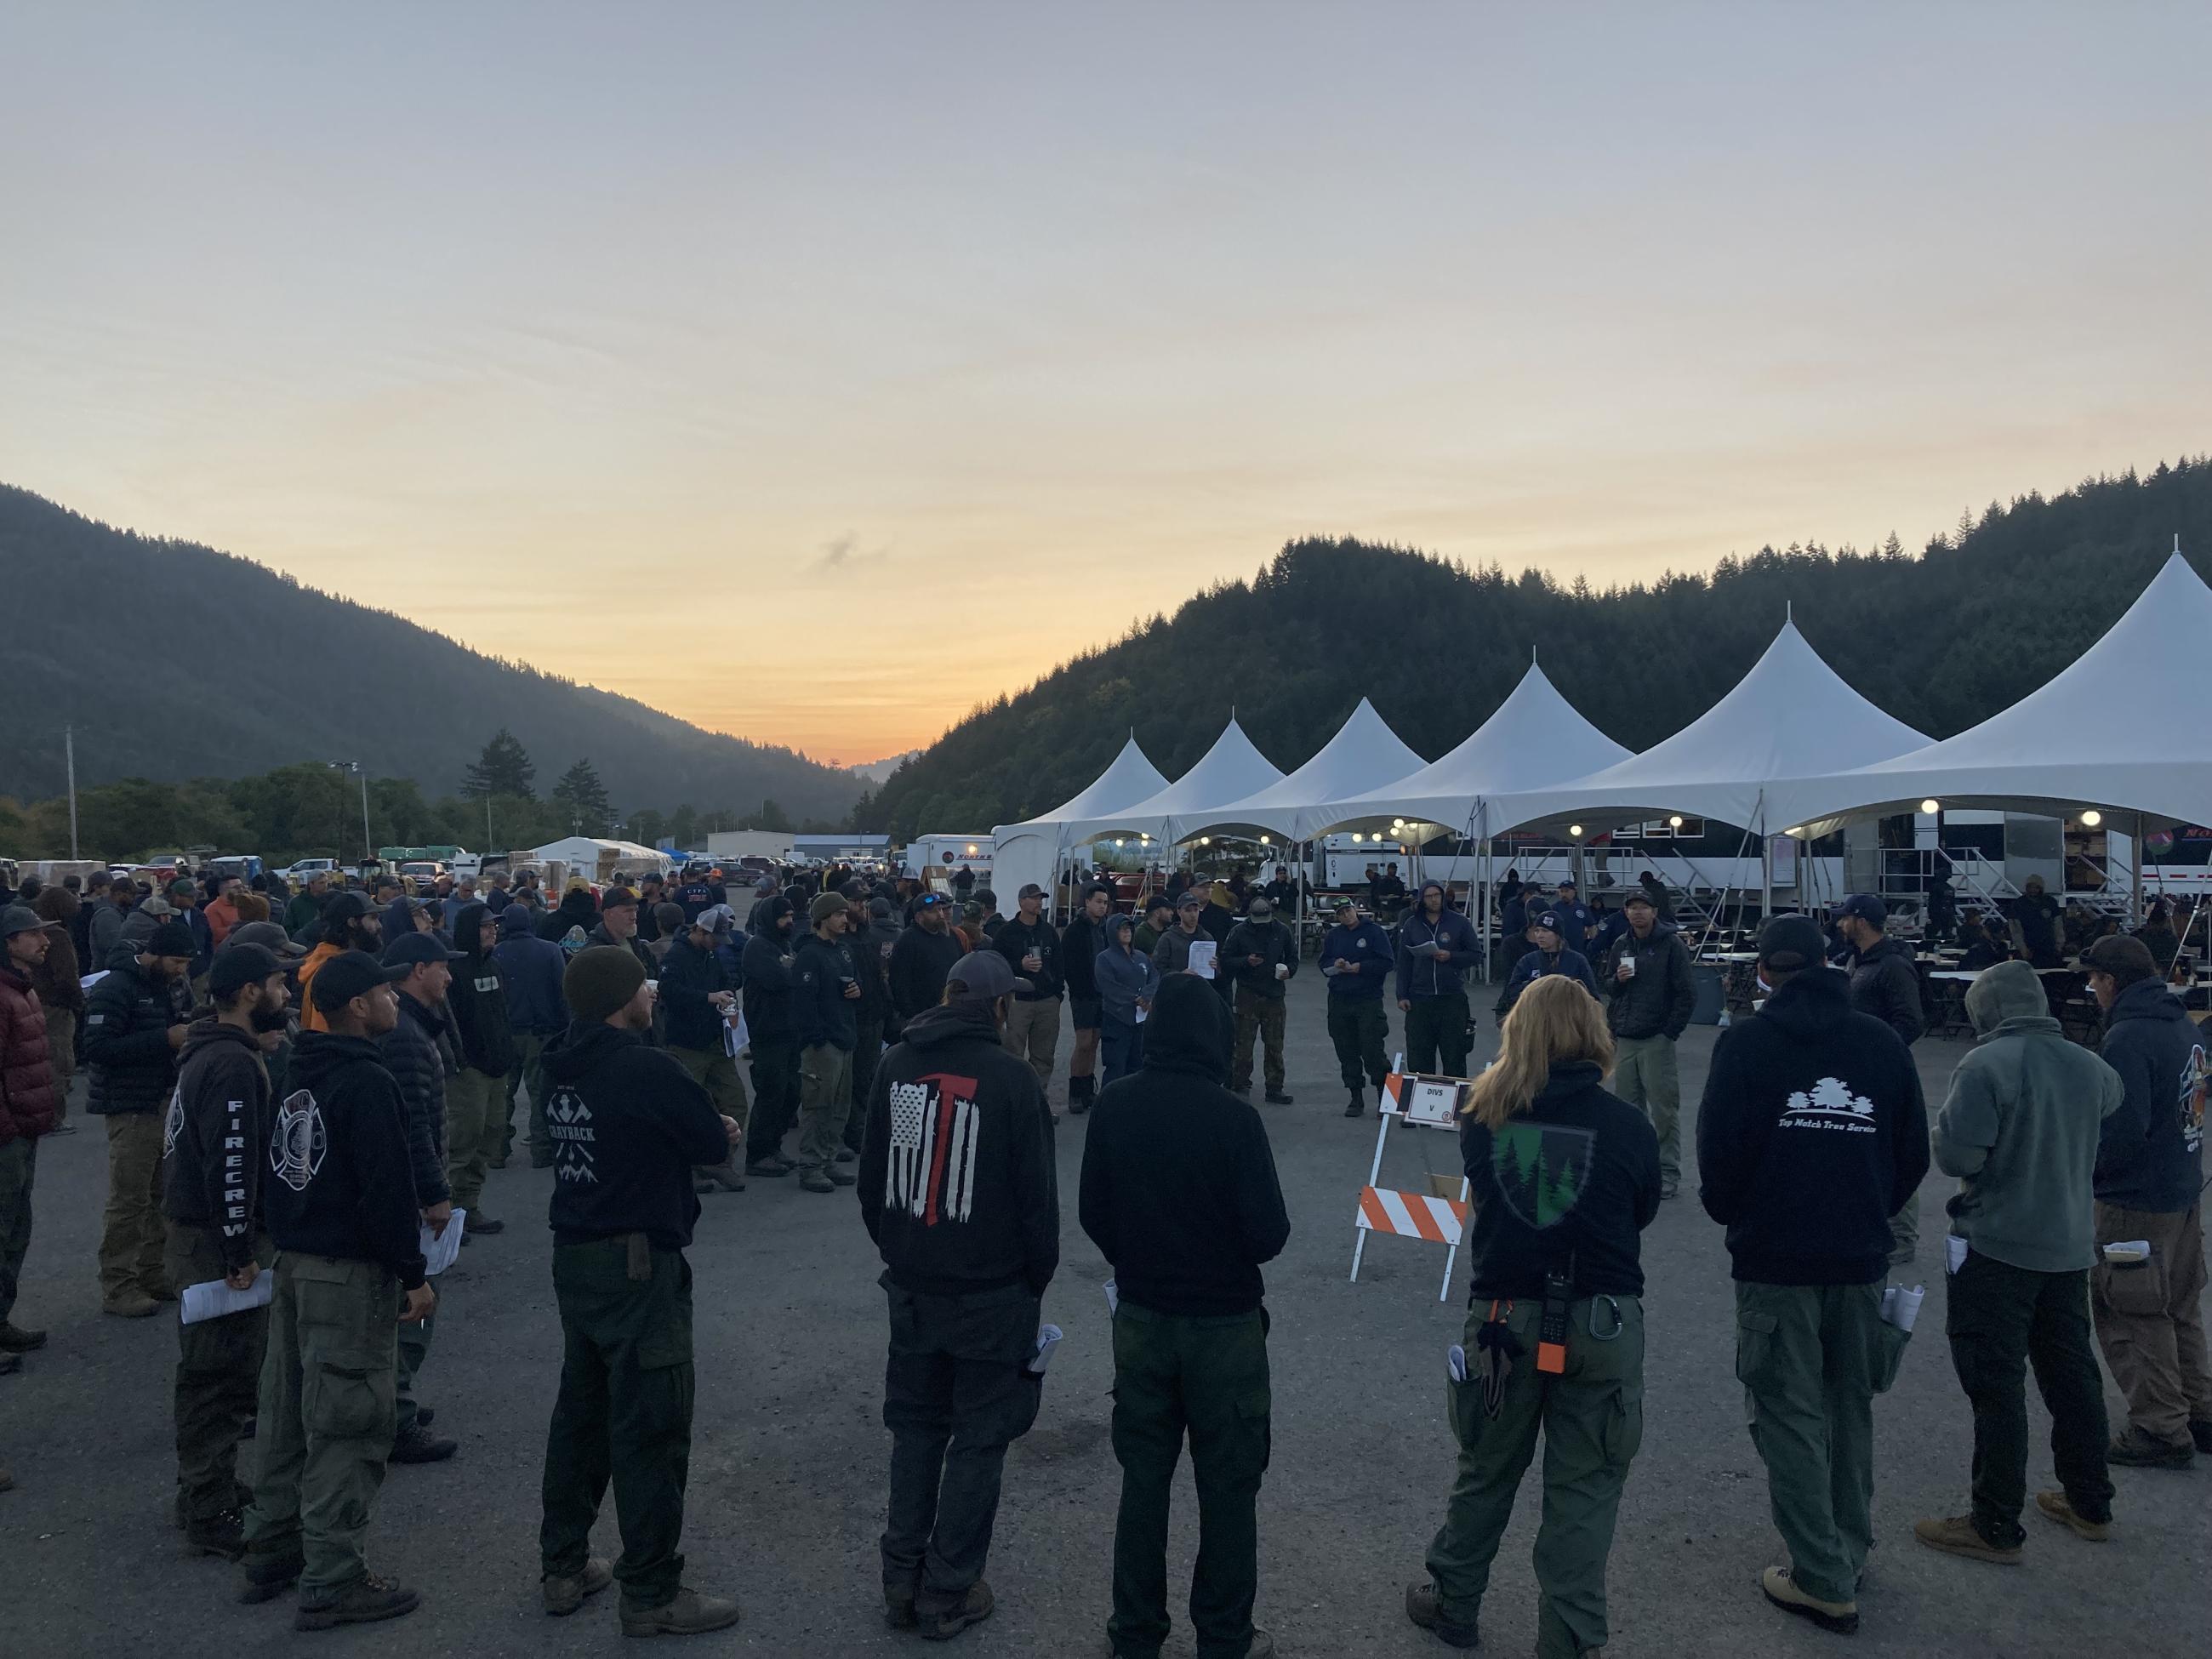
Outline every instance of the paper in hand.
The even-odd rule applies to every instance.
[[[426,1259],[426,1277],[434,1277],[452,1266],[459,1255],[467,1211],[457,1208],[453,1212],[442,1236],[436,1235],[428,1223],[421,1225],[418,1244]]]
[[[259,1271],[251,1288],[242,1291],[233,1289],[224,1279],[185,1286],[179,1294],[180,1323],[191,1324],[271,1304],[273,1297],[274,1273],[270,1269]]]

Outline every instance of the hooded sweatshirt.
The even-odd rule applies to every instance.
[[[1020,1285],[1041,1297],[1058,1266],[1060,1221],[1053,1125],[1048,1105],[1031,1068],[1005,1048],[990,1004],[967,1000],[923,1012],[907,1022],[902,1041],[884,1054],[871,1082],[857,1181],[863,1221],[879,1249],[888,1281],[915,1294],[956,1295]]]
[[[472,901],[461,906],[454,916],[454,947],[468,959],[452,964],[452,979],[447,999],[462,1064],[473,1070],[503,1078],[517,1059],[501,972],[494,953],[495,942],[489,934],[489,906]]]
[[[500,939],[492,957],[500,971],[511,1032],[545,1038],[559,1034],[568,1023],[562,983],[566,958],[558,945],[535,937],[533,915],[527,907],[518,902],[507,904],[500,918]]]
[[[1462,994],[1465,971],[1479,964],[1481,954],[1472,927],[1466,917],[1446,905],[1433,923],[1419,908],[1400,923],[1396,955],[1397,996],[1406,1000]],[[1439,959],[1431,947],[1443,945],[1449,954]]]
[[[1604,1090],[1601,1068],[1590,1060],[1557,1063],[1531,1103],[1494,1132],[1471,1115],[1461,1119],[1461,1151],[1474,1207],[1469,1239],[1472,1299],[1542,1297],[1548,1271],[1571,1272],[1576,1295],[1641,1296],[1640,1232],[1658,1213],[1662,1180],[1656,1133],[1641,1112]]]
[[[1912,1199],[1929,1162],[1925,1105],[1910,1054],[1888,1025],[1850,1009],[1847,977],[1838,970],[1815,967],[1790,977],[1756,1012],[1729,1027],[1716,1045],[1696,1124],[1703,1206],[1725,1228],[1736,1280],[1789,1285],[1866,1284],[1883,1278],[1892,1243],[1888,1220]]]
[[[791,1005],[793,983],[791,970],[786,964],[796,948],[792,934],[783,930],[782,921],[793,914],[788,902],[778,894],[762,900],[755,908],[756,926],[742,952],[744,1012],[750,1036],[757,1042],[787,1042],[793,1040],[794,1030]]]
[[[2101,1053],[2124,1083],[2124,1104],[2106,1121],[2096,1164],[2094,1194],[2098,1202],[2121,1208],[2164,1213],[2185,1212],[2198,1201],[2207,1082],[2205,1040],[2177,997],[2155,978],[2136,981],[2120,991],[2109,1012]]]
[[[916,922],[902,930],[887,966],[886,978],[894,1011],[902,1020],[912,1018],[940,1001],[949,970],[966,951],[963,942],[950,927],[935,934]]]
[[[1227,1089],[1232,1017],[1207,983],[1186,974],[1164,978],[1146,1024],[1143,1068],[1101,1091],[1091,1115],[1080,1181],[1079,1218],[1083,1229],[1115,1268],[1120,1297],[1158,1313],[1201,1316],[1234,1315],[1259,1309],[1265,1292],[1260,1266],[1279,1255],[1287,1242],[1290,1226],[1267,1133],[1255,1108]]]
[[[1948,1202],[1953,1232],[1979,1254],[2028,1271],[2052,1273],[2087,1269],[2096,1264],[2092,1186],[2101,1126],[2122,1104],[2124,1087],[2112,1066],[2064,1037],[2034,970],[2025,963],[2006,963],[1981,974],[1967,992],[1965,1005],[1978,1044],[1956,1067],[1934,1125],[1934,1161],[1945,1173],[1961,1177],[1960,1192]]]
[[[256,1259],[255,1239],[260,1226],[261,1194],[274,1115],[270,1079],[253,1035],[210,1018],[194,1024],[181,1052],[179,1074],[165,1132],[164,1213],[171,1222],[205,1230],[218,1249],[226,1271],[235,1271]]]
[[[859,1000],[844,996],[845,987],[857,982],[857,970],[842,935],[830,939],[811,931],[799,943],[794,957],[791,1010],[796,1038],[802,1047],[827,1046],[851,1054],[856,1050]]]
[[[557,1244],[571,1244],[641,1231],[656,1249],[678,1251],[690,1244],[700,1207],[694,1188],[692,1166],[720,1164],[731,1156],[726,1131],[705,1088],[693,1080],[674,1056],[649,1046],[640,1034],[600,1024],[576,1024],[546,1047],[543,1064],[548,1084],[547,1122],[555,1146],[555,1182],[549,1218]]]
[[[1110,918],[1104,929],[1109,942],[1092,961],[1092,975],[1103,1013],[1125,1024],[1134,1025],[1139,999],[1149,1000],[1156,994],[1161,977],[1149,957],[1134,948],[1133,931],[1127,916]]]
[[[567,892],[556,908],[538,921],[536,929],[539,939],[556,943],[563,939],[572,928],[580,928],[587,937],[599,923],[599,908],[587,890],[578,889]]]
[[[420,1219],[398,1085],[380,1061],[373,1039],[303,1031],[295,1048],[288,1077],[289,1091],[278,1106],[265,1152],[270,1174],[262,1188],[267,1231],[279,1250],[381,1264],[408,1291],[425,1282],[425,1262],[418,1245]]]

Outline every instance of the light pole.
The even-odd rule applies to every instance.
[[[370,830],[369,808],[365,768],[357,761],[332,761],[325,763],[331,769],[359,775],[361,781],[364,849],[363,866],[367,865],[374,857]]]

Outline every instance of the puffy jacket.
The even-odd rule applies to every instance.
[[[666,1016],[666,1042],[670,1047],[702,1051],[721,1052],[725,1015],[708,998],[730,988],[712,950],[702,951],[691,945],[689,929],[673,937],[659,968],[658,1000]]]
[[[1432,924],[1423,911],[1418,909],[1406,916],[1399,927],[1396,952],[1397,995],[1404,1000],[1462,994],[1465,972],[1480,962],[1480,949],[1471,923],[1460,913],[1446,908]],[[1441,943],[1449,953],[1440,961],[1428,947]]]
[[[1856,1011],[1883,1020],[1909,1048],[1924,1033],[1925,1024],[1913,951],[1906,943],[1884,937],[1863,951],[1855,952],[1849,963],[1851,1006]]]
[[[2120,1077],[2124,1090],[2122,1107],[2105,1121],[2095,1167],[2095,1198],[2115,1207],[2163,1213],[2184,1212],[2197,1202],[2208,1077],[2205,1039],[2177,997],[2155,978],[2130,984],[2119,993],[2109,1011],[2101,1054]]]
[[[1689,1024],[1696,997],[1690,952],[1674,927],[1656,921],[1650,935],[1640,942],[1632,932],[1624,933],[1606,953],[1596,973],[1607,1006],[1609,1029],[1618,1037],[1638,1039],[1657,1035],[1677,1041]],[[1620,963],[1633,957],[1635,975],[1625,982],[1616,977]]]
[[[169,1027],[182,1023],[172,986],[141,967],[129,945],[118,945],[105,975],[88,994],[80,1053],[89,1072],[88,1109],[96,1115],[166,1111],[176,1076],[177,1054],[167,1041]]]
[[[410,1170],[419,1208],[449,1200],[452,1194],[446,1176],[446,1079],[454,1070],[446,1018],[403,991],[398,994],[399,1018],[393,1030],[379,1039],[378,1048],[382,1065],[399,1088]]]
[[[1264,919],[1246,918],[1231,929],[1221,952],[1228,975],[1237,989],[1248,995],[1278,1000],[1285,999],[1286,981],[1276,974],[1278,964],[1287,966],[1294,976],[1300,963],[1297,948],[1288,927],[1271,917]],[[1263,959],[1255,968],[1247,959],[1255,954]]]
[[[9,964],[0,963],[0,1146],[21,1138],[34,1139],[52,1132],[58,1121],[58,1096],[49,1051],[44,1012],[27,978]]]
[[[562,982],[567,959],[558,945],[535,938],[532,914],[520,903],[508,905],[500,920],[500,941],[492,954],[501,972],[511,1031],[549,1038],[565,1030],[568,1018]]]

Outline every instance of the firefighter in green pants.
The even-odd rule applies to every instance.
[[[1786,915],[1767,923],[1759,939],[1759,973],[1772,991],[1759,1011],[1729,1028],[1716,1047],[1696,1127],[1702,1204],[1726,1229],[1737,1303],[1736,1373],[1744,1386],[1752,1440],[1768,1468],[1772,1516],[1791,1559],[1764,1571],[1759,1585],[1771,1604],[1836,1632],[1857,1629],[1856,1584],[1871,1543],[1872,1397],[1887,1388],[1903,1353],[1904,1333],[1879,1319],[1893,1216],[1913,1195],[1931,1160],[1929,1133],[1917,1074],[1904,1043],[1885,1022],[1853,1010],[1847,976],[1825,964],[1826,938],[1809,917]]]
[[[562,988],[575,1024],[546,1049],[547,1117],[556,1147],[553,1277],[564,1340],[560,1388],[549,1429],[542,1484],[541,1589],[546,1613],[562,1617],[619,1580],[621,1629],[631,1637],[702,1632],[735,1625],[741,1613],[735,1600],[702,1595],[683,1585],[681,1542],[695,1389],[690,1270],[684,1255],[700,1211],[691,1171],[728,1158],[742,1131],[668,1054],[647,1045],[655,1000],[635,956],[619,945],[583,949],[568,963]],[[590,1533],[611,1482],[623,1552],[613,1567],[588,1553]]]
[[[1616,1048],[1613,1088],[1620,1097],[1644,1111],[1658,1136],[1664,1200],[1675,1197],[1680,1182],[1680,1089],[1675,1045],[1690,1021],[1696,997],[1690,953],[1673,927],[1659,921],[1651,896],[1639,887],[1628,894],[1622,907],[1628,927],[1605,955],[1596,969]]]
[[[420,1320],[435,1305],[418,1243],[419,1222],[398,1086],[381,1063],[377,1041],[399,1018],[392,982],[407,970],[386,969],[364,952],[345,951],[327,960],[314,976],[311,997],[328,1029],[301,1034],[265,1150],[264,1219],[279,1255],[258,1405],[261,1468],[244,1524],[243,1601],[264,1601],[299,1583],[295,1629],[308,1631],[402,1616],[419,1604],[417,1593],[368,1571],[364,1544],[396,1428],[396,1309],[403,1320]]]
[[[1528,985],[1505,1029],[1499,1060],[1474,1083],[1460,1140],[1474,1209],[1468,1241],[1472,1263],[1471,1312],[1447,1380],[1450,1419],[1461,1453],[1446,1515],[1426,1556],[1429,1581],[1407,1587],[1407,1615],[1455,1647],[1475,1647],[1490,1570],[1540,1433],[1544,1447],[1540,1522],[1534,1544],[1539,1659],[1566,1659],[1604,1647],[1608,1637],[1606,1571],[1621,1492],[1641,1439],[1644,1342],[1640,1234],[1659,1209],[1660,1173],[1656,1136],[1639,1112],[1601,1086],[1613,1051],[1602,1012],[1577,980],[1550,975]]]

